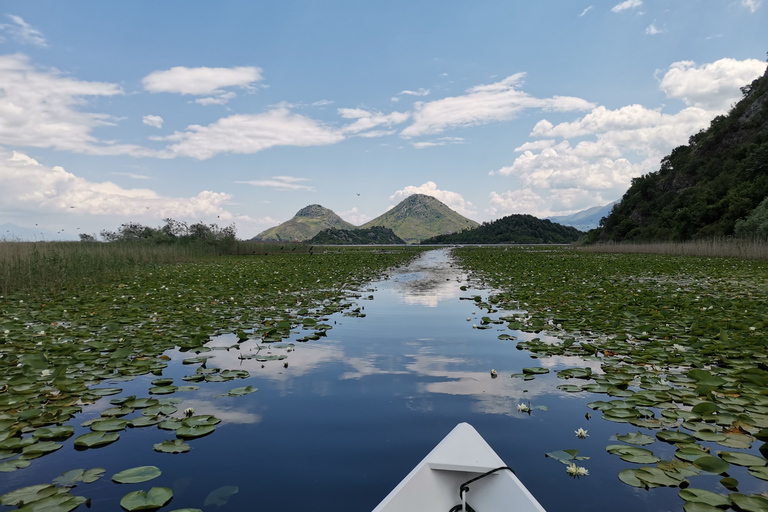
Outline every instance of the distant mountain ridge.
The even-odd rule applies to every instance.
[[[356,229],[354,225],[345,221],[331,210],[317,204],[313,204],[300,209],[293,218],[279,225],[259,233],[253,240],[291,242],[308,240],[323,230],[332,228],[339,229]]]
[[[598,227],[601,219],[607,216],[611,213],[613,206],[619,201],[615,201],[604,206],[596,206],[570,215],[562,216],[551,216],[546,219],[562,225],[570,226],[585,232]]]
[[[379,244],[405,244],[406,242],[395,234],[391,229],[380,226],[374,226],[369,228],[359,228],[350,230],[330,228],[320,232],[307,242],[308,243],[319,245],[356,245]]]
[[[478,223],[462,216],[434,197],[421,194],[415,194],[408,197],[387,212],[361,226],[360,229],[368,229],[379,226],[391,229],[395,235],[408,243],[417,243],[426,238],[442,234],[450,233],[478,226]],[[307,241],[326,229],[353,230],[357,227],[345,221],[332,211],[317,204],[313,204],[301,209],[292,219],[272,228],[267,229],[252,239],[264,241]]]

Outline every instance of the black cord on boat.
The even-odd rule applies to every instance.
[[[460,500],[464,501],[462,494],[470,491],[468,485],[476,481],[492,474],[498,471],[503,470],[510,470],[513,474],[515,473],[513,469],[507,466],[503,466],[491,470],[487,472],[469,480],[460,485],[459,492],[459,496]],[[463,503],[460,503],[452,508],[451,508],[449,512],[462,512]],[[466,506],[466,512],[476,512],[469,504],[465,502]]]

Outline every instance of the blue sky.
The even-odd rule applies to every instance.
[[[299,208],[318,202],[356,225],[369,221],[414,192],[431,194],[470,218],[485,222],[514,212],[543,216],[568,214],[619,199],[635,176],[657,170],[660,159],[740,98],[739,88],[765,72],[768,42],[768,7],[759,0],[632,0],[597,3],[554,0],[535,2],[442,1],[120,2],[24,1],[4,1],[0,9],[0,223],[74,234],[113,230],[127,220],[158,227],[164,218],[235,226],[244,239],[292,217]]]

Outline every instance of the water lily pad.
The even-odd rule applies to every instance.
[[[81,504],[87,502],[86,498],[79,496],[74,496],[65,491],[31,503],[27,503],[18,509],[21,512],[69,512],[75,509]]]
[[[114,432],[123,430],[127,427],[129,422],[127,420],[115,418],[106,418],[102,419],[98,419],[94,421],[89,425],[92,431],[97,432]]]
[[[210,434],[215,430],[215,426],[211,425],[184,425],[175,431],[178,438],[185,439],[191,439],[205,436]]]
[[[157,386],[149,388],[149,393],[158,395],[171,394],[177,391],[179,387],[170,385],[168,386]]]
[[[231,496],[239,492],[239,488],[236,486],[223,486],[211,491],[207,496],[204,502],[204,506],[214,505],[220,507],[226,504]]]
[[[730,506],[731,502],[729,498],[723,495],[708,490],[693,488],[688,488],[684,489],[681,489],[678,494],[681,498],[689,502],[703,503],[715,507],[726,507]]]
[[[34,434],[38,439],[45,440],[66,440],[74,434],[74,427],[70,425],[60,426],[44,427],[36,429]]]
[[[75,487],[79,482],[92,483],[99,479],[105,472],[105,469],[101,468],[93,468],[88,470],[82,469],[77,469],[68,471],[53,479],[54,484],[61,487]]]
[[[171,453],[173,454],[189,452],[191,446],[180,439],[172,440],[165,440],[161,443],[154,444],[153,446],[155,451],[166,453]]]
[[[750,467],[755,466],[765,466],[768,462],[765,458],[741,452],[717,451],[717,455],[729,463],[741,466],[746,466]]]
[[[733,493],[728,496],[732,502],[742,510],[746,512],[765,512],[768,508],[768,500],[762,497],[754,495],[748,496],[738,493]]]
[[[137,511],[158,509],[164,506],[171,501],[173,494],[171,489],[164,487],[153,487],[147,492],[142,490],[129,493],[124,496],[120,502],[121,507],[130,512]]]
[[[666,472],[656,467],[643,467],[638,469],[635,473],[636,478],[649,484],[653,484],[659,486],[668,486],[672,487],[681,485],[684,482],[686,482],[685,478],[678,474],[670,472]]]
[[[160,420],[158,416],[145,416],[143,415],[129,420],[129,426],[137,428],[142,427],[153,426],[158,424]]]
[[[748,468],[748,471],[751,475],[763,480],[768,480],[768,467],[764,466],[753,466]]]
[[[631,433],[623,435],[617,435],[616,438],[621,441],[627,443],[640,446],[654,443],[655,439],[651,436],[642,433],[638,431],[638,432],[633,434]]]
[[[112,476],[112,481],[123,484],[132,483],[141,483],[158,477],[162,473],[158,467],[154,466],[140,466],[121,471]]]
[[[84,449],[91,448],[95,448],[111,444],[119,439],[119,434],[115,432],[89,432],[91,433],[84,434],[74,439],[74,447]]]
[[[642,488],[646,488],[646,483],[637,478],[636,473],[637,469],[625,469],[620,472],[618,476],[621,481],[625,483],[634,487]]]
[[[23,469],[27,467],[31,464],[29,460],[20,459],[16,459],[8,460],[0,462],[0,472],[11,472],[19,469]]]
[[[633,446],[621,445],[610,445],[606,447],[606,451],[612,454],[617,455],[624,461],[642,464],[656,463],[660,460],[649,450]]]
[[[59,443],[52,441],[41,441],[34,444],[27,446],[22,449],[25,458],[32,458],[46,454],[55,451],[59,450],[63,445]]]
[[[23,503],[30,503],[53,495],[59,492],[53,484],[38,484],[17,489],[9,492],[0,496],[0,505],[13,506],[17,506]]]
[[[709,455],[705,455],[692,461],[693,465],[705,471],[716,474],[722,474],[730,467],[729,463],[720,458]]]
[[[250,386],[236,388],[232,389],[226,394],[214,395],[218,397],[225,396],[243,396],[252,393],[256,392],[259,388],[254,388]]]
[[[656,433],[656,437],[660,440],[671,444],[682,443],[692,443],[696,441],[694,437],[684,432],[664,430]]]

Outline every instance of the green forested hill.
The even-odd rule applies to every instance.
[[[316,245],[354,245],[377,244],[405,244],[406,242],[397,236],[391,229],[380,226],[375,226],[368,228],[350,229],[352,230],[329,228],[320,232],[307,242]]]
[[[634,179],[631,186],[599,228],[589,232],[588,241],[679,241],[702,238],[737,235],[751,236],[760,233],[760,219],[766,219],[768,188],[768,69],[764,75],[742,89],[743,97],[728,114],[716,117],[708,128],[690,137],[689,144],[675,148],[661,163],[660,170]]]
[[[330,228],[343,229],[354,229],[355,226],[345,221],[331,210],[316,203],[305,207],[298,211],[292,219],[262,232],[252,239],[260,241],[304,241],[310,239],[322,230]]]
[[[583,233],[575,228],[554,223],[548,220],[542,220],[530,215],[510,215],[489,223],[485,223],[473,229],[467,229],[458,233],[436,236],[423,241],[422,244],[460,243],[465,244],[492,244],[515,243],[570,243],[576,241]]]

